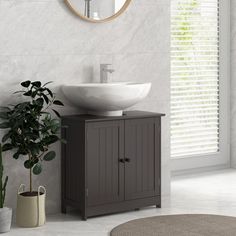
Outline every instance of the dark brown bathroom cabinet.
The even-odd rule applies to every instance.
[[[161,206],[161,118],[162,114],[148,112],[134,111],[130,111],[119,117],[104,117],[88,115],[78,115],[62,117],[62,124],[68,128],[62,128],[62,136],[67,140],[67,144],[62,144],[62,212],[65,213],[68,206],[79,209],[84,220],[85,218],[93,216],[135,209],[152,205]]]

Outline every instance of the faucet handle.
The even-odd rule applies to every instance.
[[[113,73],[114,71],[113,69],[109,69],[108,66],[113,64],[100,64],[100,79],[101,83],[107,83],[108,81],[108,73]]]

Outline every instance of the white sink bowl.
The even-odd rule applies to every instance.
[[[151,83],[140,83],[123,82],[119,83],[92,83],[73,85],[66,85],[62,86],[62,90],[67,99],[77,107],[86,110],[88,114],[100,115],[105,116],[121,116],[124,109],[130,107],[144,99],[148,94],[151,87]]]

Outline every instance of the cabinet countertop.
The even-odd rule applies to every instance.
[[[142,111],[125,111],[123,115],[121,116],[99,116],[86,114],[74,115],[62,116],[62,119],[78,120],[79,121],[85,122],[100,121],[119,120],[133,119],[144,118],[158,117],[165,116],[165,114],[152,112]]]

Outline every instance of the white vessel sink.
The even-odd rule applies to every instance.
[[[120,83],[92,83],[73,85],[63,85],[62,90],[67,99],[76,106],[83,109],[87,111],[88,114],[92,114],[106,116],[118,116],[122,115],[124,109],[130,107],[144,99],[148,94],[151,87],[151,83],[140,83],[122,82]]]

